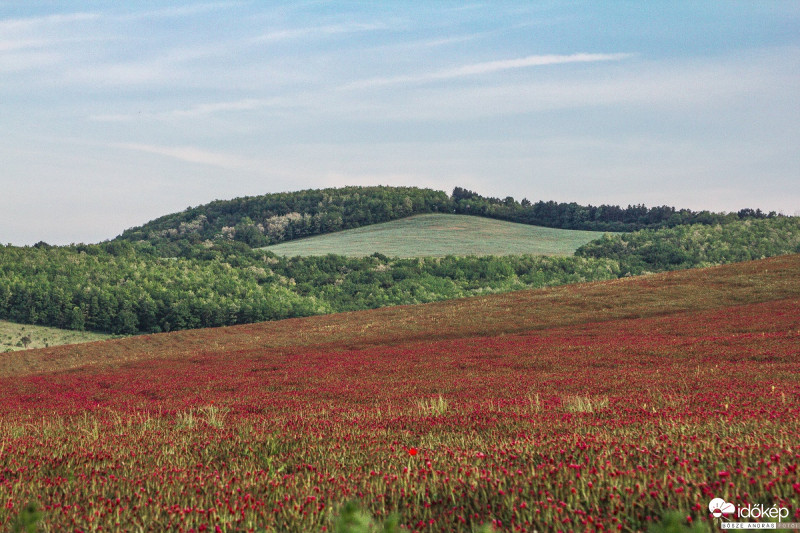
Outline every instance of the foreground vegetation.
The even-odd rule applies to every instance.
[[[788,507],[793,521],[800,521],[797,442],[800,437],[800,387],[797,376],[800,317],[800,255],[729,266],[439,303],[413,308],[394,308],[210,330],[197,330],[29,352],[25,360],[0,359],[0,389],[0,481],[4,494],[0,524],[13,524],[29,504],[41,512],[40,530],[245,531],[331,531],[349,500],[380,522],[394,513],[406,531],[475,530],[489,521],[499,531],[645,530],[667,512],[708,531],[710,499]]]
[[[428,214],[414,216],[398,220],[274,245],[266,248],[277,255],[288,256],[307,256],[333,254],[360,257],[377,253],[391,257],[420,257],[507,255],[572,255],[578,247],[601,236],[597,232],[557,229],[512,223],[480,217],[460,215]]]

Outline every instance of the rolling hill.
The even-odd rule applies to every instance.
[[[708,502],[725,488],[728,500],[771,502],[797,518],[796,444],[800,436],[800,388],[797,377],[800,337],[800,254],[738,264],[428,304],[213,329],[186,331],[7,354],[0,364],[0,464],[7,501],[0,511],[0,525],[12,524],[28,501],[37,501],[49,529],[236,530],[331,531],[345,501],[354,500],[379,522],[394,514],[407,529],[469,531],[489,522],[501,531],[612,530],[643,531],[670,511],[708,527]]]
[[[252,247],[263,246],[312,235],[323,234],[383,222],[421,213],[448,212],[453,210],[449,196],[442,191],[412,187],[375,186],[371,187],[347,187],[279,193],[220,200],[160,217],[141,226],[125,230],[116,240],[132,242],[148,242],[164,256],[179,254],[181,247],[206,241],[234,240]]]
[[[458,187],[449,195],[443,191],[413,187],[372,186],[368,187],[349,186],[339,188],[315,189],[218,200],[164,216],[125,231],[113,241],[118,242],[147,243],[160,255],[167,257],[180,255],[193,245],[234,241],[253,248],[267,246],[312,236],[332,233],[400,219],[414,215],[443,213],[469,215],[544,227],[579,230],[623,232],[691,224],[725,224],[745,219],[775,218],[777,213],[764,213],[759,210],[743,209],[736,213],[722,213],[698,212],[666,206],[648,208],[643,205],[630,205],[624,208],[616,205],[585,206],[570,202],[516,200],[512,197],[500,198],[489,197]]]
[[[95,245],[13,247],[0,245],[0,318],[23,323],[126,334],[142,332],[155,333],[179,329],[211,327],[395,305],[414,304],[461,297],[623,277],[636,274],[716,265],[800,252],[800,218],[778,217],[761,220],[739,220],[722,225],[693,225],[603,236],[579,248],[573,256],[504,255],[391,258],[376,253],[362,258],[337,255],[284,257],[228,240],[185,247],[179,257],[163,257],[148,243],[107,242]],[[400,252],[400,245],[419,253],[441,234],[452,252],[459,250],[451,244],[464,241],[475,252],[492,238],[478,238],[463,225],[434,224],[427,229],[408,230],[380,237]],[[512,227],[523,232],[552,231],[528,226],[512,226],[486,219],[444,215],[404,221],[422,227],[418,220],[464,221],[492,229],[483,235],[496,235],[500,241],[511,241],[507,230]],[[367,241],[349,238],[364,253],[372,253]],[[409,234],[423,235],[425,243],[408,239]]]
[[[358,257],[370,255],[376,252],[391,257],[441,257],[449,255],[466,256],[533,254],[538,255],[572,255],[578,247],[602,236],[601,232],[556,229],[502,221],[475,216],[436,214],[421,214],[393,221],[286,242],[264,248],[278,255],[289,256],[302,256],[325,255],[330,253]]]

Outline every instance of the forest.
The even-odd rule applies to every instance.
[[[164,256],[177,256],[193,245],[209,240],[234,241],[256,248],[313,235],[328,233],[397,219],[423,213],[451,212],[451,202],[446,192],[410,187],[348,187],[280,193],[213,202],[156,219],[142,226],[126,230],[117,239],[131,242],[144,241],[150,243]]]
[[[574,203],[560,203],[553,201],[538,201],[533,203],[524,197],[519,203],[512,197],[500,198],[488,198],[456,186],[451,197],[454,212],[494,218],[513,222],[557,228],[615,232],[628,232],[648,228],[652,229],[694,224],[716,225],[751,219],[775,218],[781,216],[774,212],[765,213],[758,209],[744,208],[735,213],[714,213],[707,211],[695,211],[666,206],[648,208],[643,205],[630,205],[625,208],[615,205],[585,206]]]
[[[360,259],[334,255],[284,258],[235,240],[223,240],[183,246],[179,257],[161,257],[162,249],[147,242],[112,241],[99,244],[56,247],[42,243],[29,247],[0,246],[0,318],[22,323],[125,334],[219,326],[395,305],[420,303],[490,293],[608,279],[651,272],[706,266],[800,252],[800,219],[787,217],[736,220],[725,224],[693,224],[604,236],[584,246],[570,257],[517,256],[458,257],[398,259],[375,254]]]
[[[684,225],[654,230],[648,229],[630,233],[606,235],[579,248],[574,255],[587,258],[602,258],[616,261],[623,275],[636,275],[644,273],[708,266],[751,260],[790,253],[800,253],[800,220],[796,217],[779,217],[760,220],[750,219],[723,225]]]
[[[0,247],[0,318],[22,323],[127,334],[229,325],[393,305],[420,303],[487,293],[617,277],[617,262],[602,259],[575,257],[457,257],[414,259],[391,259],[378,254],[360,259],[334,255],[288,259],[233,243],[209,248],[196,247],[194,257],[161,258],[150,248],[132,244],[106,243],[65,247]]]
[[[510,196],[503,199],[486,197],[460,187],[455,188],[449,197],[446,192],[420,188],[379,186],[375,187],[347,187],[271,194],[213,202],[161,217],[145,224],[125,231],[115,240],[120,241],[149,243],[163,257],[183,256],[192,246],[205,242],[234,241],[256,248],[309,236],[340,231],[425,213],[451,213],[472,215],[553,228],[623,232],[691,224],[725,224],[741,220],[780,217],[776,213],[747,208],[734,213],[698,212],[666,206],[648,208],[642,205],[630,205],[624,208],[616,205],[585,206],[574,203],[543,201],[532,202],[525,198],[518,202]]]

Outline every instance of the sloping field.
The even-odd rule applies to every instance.
[[[457,338],[475,335],[501,335],[584,323],[656,316],[686,311],[699,311],[736,305],[800,297],[800,255],[796,254],[710,268],[686,270],[600,282],[567,285],[538,290],[523,291],[410,306],[398,306],[371,310],[210,329],[179,331],[165,334],[137,336],[118,340],[28,351],[0,358],[0,377],[69,369],[88,364],[112,365],[143,358],[189,356],[200,351],[211,354],[258,347],[273,348],[305,346],[337,346],[358,347],[431,338]]]
[[[601,236],[602,232],[557,229],[521,224],[465,215],[424,214],[384,223],[286,242],[264,248],[279,255],[293,256],[325,255],[330,253],[349,256],[366,256],[377,252],[390,257],[412,257],[458,255],[505,255],[524,254],[547,255],[571,255],[578,247]]]
[[[117,337],[109,334],[69,330],[50,327],[15,323],[0,319],[0,353],[17,350],[30,349],[111,339]]]
[[[1,360],[0,401],[0,479],[7,501],[0,511],[0,525],[14,522],[27,502],[36,501],[50,530],[115,530],[331,531],[342,502],[353,499],[379,522],[394,512],[407,531],[470,531],[488,522],[501,531],[645,530],[670,510],[708,530],[710,500],[719,497],[738,505],[777,506],[786,521],[800,521],[798,473],[800,432],[800,256],[794,255],[723,267],[405,307],[207,330],[198,330],[15,353]]]

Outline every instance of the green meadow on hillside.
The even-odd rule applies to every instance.
[[[68,330],[50,327],[16,323],[3,320],[0,320],[0,353],[18,350],[39,348],[104,340],[119,337],[115,335],[81,331]]]
[[[278,255],[289,256],[308,256],[334,254],[359,257],[370,255],[376,252],[392,257],[440,257],[448,255],[509,255],[524,254],[547,255],[571,255],[579,247],[601,236],[602,232],[556,229],[502,221],[474,216],[442,214],[422,214],[398,220],[282,243],[264,248]]]

